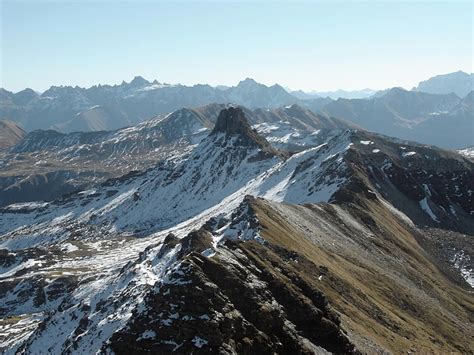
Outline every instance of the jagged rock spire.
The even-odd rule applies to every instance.
[[[220,111],[214,128],[211,135],[215,135],[220,133],[224,133],[227,135],[233,135],[238,136],[238,144],[249,146],[259,146],[266,155],[273,155],[283,157],[287,156],[284,153],[277,150],[270,145],[267,140],[252,129],[241,107],[233,107],[231,106]]]
[[[253,131],[250,125],[247,120],[243,111],[240,107],[230,107],[220,111],[220,112],[213,130],[213,133],[217,133],[220,132],[230,134],[241,134],[246,135]]]

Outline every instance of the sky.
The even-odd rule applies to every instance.
[[[42,92],[52,85],[76,85],[87,87],[97,84],[116,84],[139,75],[151,81],[186,84],[235,85],[241,80],[250,77],[267,85],[278,83],[287,88],[320,91],[342,89],[351,90],[367,88],[378,89],[399,86],[410,89],[420,81],[436,75],[462,70],[471,73],[473,65],[473,2],[439,1],[369,1],[365,2],[347,1],[208,1],[87,1],[0,0],[0,87],[16,92],[27,87]]]

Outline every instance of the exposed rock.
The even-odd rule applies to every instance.
[[[268,141],[252,129],[241,107],[231,107],[224,109],[220,112],[211,135],[215,135],[219,133],[225,133],[226,135],[235,136],[238,144],[261,147],[263,153],[262,158],[264,158],[272,155],[282,157],[286,157],[289,155],[273,148],[268,142]]]

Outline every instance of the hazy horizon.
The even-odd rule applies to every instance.
[[[10,90],[6,87],[0,86],[1,88],[14,93],[27,89],[31,89],[38,93],[42,93],[53,86],[77,87],[88,88],[99,85],[108,85],[113,86],[122,84],[124,82],[129,83],[136,77],[141,77],[151,83],[156,80],[161,84],[180,85],[186,86],[201,85],[209,85],[213,87],[224,86],[231,87],[235,87],[242,81],[249,79],[254,80],[259,83],[267,86],[271,86],[277,84],[283,87],[286,91],[291,92],[302,90],[306,93],[311,94],[342,91],[353,92],[368,90],[379,91],[396,87],[400,87],[407,90],[411,90],[413,87],[403,87],[399,85],[395,85],[391,87],[374,88],[368,87],[364,87],[351,89],[347,89],[343,87],[329,90],[321,90],[316,88],[308,90],[304,90],[299,88],[291,88],[277,82],[269,84],[259,82],[253,78],[247,77],[243,78],[235,83],[211,85],[205,82],[188,84],[173,82],[165,82],[155,78],[148,78],[141,75],[136,75],[133,77],[120,80],[110,83],[103,82],[90,85],[83,86],[72,83],[68,84],[52,85],[47,87],[43,90],[39,90],[29,87],[25,87],[18,90]],[[426,80],[434,76],[448,74],[460,71],[458,70],[454,70],[448,73],[442,73],[434,74],[428,78],[419,81]],[[468,74],[473,74],[469,72],[464,72]],[[417,86],[418,82],[412,86]]]
[[[16,92],[28,88],[41,92],[53,85],[88,87],[99,84],[119,84],[136,76],[167,83],[189,85],[201,84],[234,86],[247,77],[269,86],[276,84],[295,90],[313,91],[360,90],[367,88],[379,90],[397,86],[408,89],[433,76],[458,71],[472,73],[472,2],[385,2],[381,3],[327,2],[236,2],[225,4],[221,2],[105,2],[64,2],[26,1],[16,2],[3,0],[0,4],[1,23],[0,87]]]

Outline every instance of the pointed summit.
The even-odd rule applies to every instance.
[[[143,86],[150,84],[147,80],[140,76],[135,76],[133,80],[131,81],[129,85],[134,87],[138,87]]]
[[[247,135],[250,133],[254,133],[250,125],[247,120],[243,111],[240,107],[230,107],[220,111],[219,115],[212,133],[214,134],[220,132],[228,134],[240,134]]]
[[[255,80],[251,78],[247,78],[239,82],[237,86],[240,87],[244,87],[259,86],[263,86],[263,84],[261,84],[255,81]]]
[[[220,112],[213,130],[210,136],[223,133],[227,136],[235,136],[238,138],[236,143],[243,146],[255,146],[261,149],[266,155],[277,156],[283,158],[287,155],[272,147],[265,138],[257,134],[250,125],[241,107],[229,107],[220,111]]]

